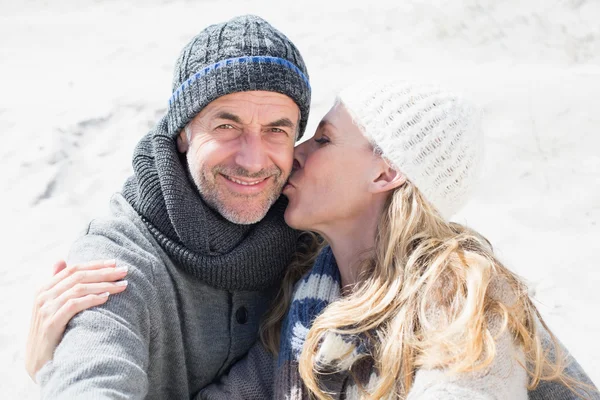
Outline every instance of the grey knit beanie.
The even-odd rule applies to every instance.
[[[207,27],[195,37],[185,46],[176,63],[173,82],[173,94],[169,101],[168,120],[168,130],[170,135],[175,136],[210,102],[222,96],[236,92],[261,90],[281,93],[288,96],[295,101],[300,110],[299,138],[303,135],[308,118],[311,94],[308,74],[303,60],[297,48],[288,38],[260,17],[249,15],[234,18],[226,22]]]

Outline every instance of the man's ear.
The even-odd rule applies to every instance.
[[[188,142],[187,135],[184,128],[177,137],[177,147],[179,152],[182,153],[186,153],[189,148],[189,144]]]
[[[381,193],[391,191],[401,186],[405,183],[407,179],[405,175],[389,166],[385,160],[381,159],[380,162],[381,162],[380,167],[377,172],[374,180],[370,183],[369,188],[370,193]]]

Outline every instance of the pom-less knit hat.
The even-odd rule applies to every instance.
[[[173,84],[173,94],[169,101],[168,120],[168,129],[170,134],[175,136],[210,102],[222,96],[235,92],[263,90],[281,93],[293,99],[300,109],[299,138],[304,133],[309,113],[311,91],[308,74],[303,60],[298,50],[288,38],[260,17],[249,15],[234,18],[226,22],[210,26],[202,31],[185,46],[176,63]]]
[[[478,177],[483,140],[480,122],[480,111],[461,96],[443,90],[435,86],[396,82],[361,81],[341,91],[338,97],[369,141],[395,169],[401,172],[421,191],[426,198],[445,218],[449,218],[467,202],[469,193]]]

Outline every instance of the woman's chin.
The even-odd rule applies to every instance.
[[[302,219],[297,211],[296,207],[291,203],[289,203],[285,211],[284,215],[284,219],[287,225],[295,229],[301,230],[306,228],[302,227],[301,221]]]

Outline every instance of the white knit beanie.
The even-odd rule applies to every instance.
[[[394,168],[404,174],[445,218],[450,218],[467,202],[469,193],[479,175],[483,138],[480,121],[480,111],[461,96],[447,92],[435,86],[403,82],[375,81],[360,81],[339,92],[338,100],[346,107],[356,124],[371,143]]]

